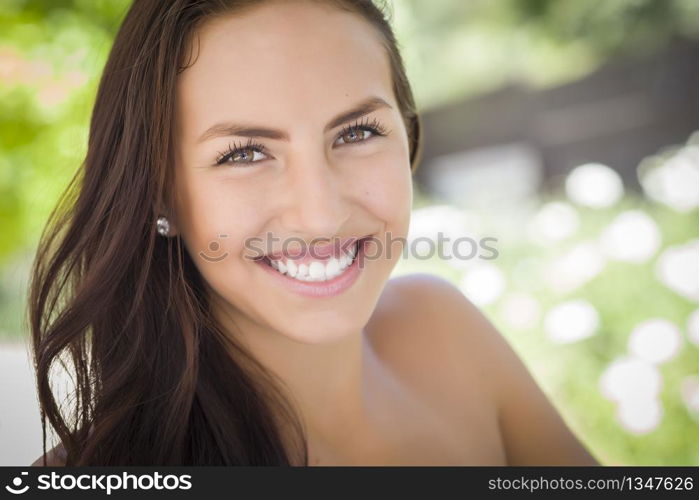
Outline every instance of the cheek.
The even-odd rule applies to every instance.
[[[219,268],[235,260],[230,258],[221,258],[225,253],[231,256],[239,254],[242,250],[247,229],[245,223],[253,219],[246,212],[245,200],[235,194],[235,190],[225,183],[213,182],[213,175],[208,180],[203,175],[200,179],[190,178],[178,187],[178,219],[180,223],[181,236],[190,254],[202,273],[206,274],[214,264]]]
[[[402,229],[410,215],[413,194],[412,185],[412,178],[407,157],[395,153],[386,154],[376,158],[376,160],[367,165],[362,166],[364,172],[360,179],[361,186],[360,191],[365,206],[369,207],[373,214],[390,225],[392,230],[396,231]]]

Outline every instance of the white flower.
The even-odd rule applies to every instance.
[[[587,241],[580,243],[561,256],[552,261],[549,265],[546,271],[546,281],[550,288],[556,292],[561,293],[565,293],[573,290],[581,286],[596,276],[603,268],[605,264],[605,259],[600,251],[596,242]]]
[[[599,316],[593,305],[584,300],[572,300],[558,305],[551,309],[546,315],[544,321],[544,328],[550,340],[559,343],[569,343],[581,340],[594,334],[597,330],[599,326]]]
[[[656,366],[641,359],[631,356],[624,356],[613,361],[602,374],[599,381],[601,391],[604,397],[617,402],[627,399],[645,399],[652,398],[658,395],[662,386],[662,378]]]
[[[543,245],[557,242],[569,237],[575,233],[579,226],[579,218],[576,210],[570,204],[563,202],[550,202],[542,206],[533,217],[528,227],[529,237],[535,242]]]
[[[616,418],[625,430],[635,434],[643,434],[655,429],[662,419],[663,409],[658,399],[662,385],[662,378],[656,366],[633,356],[624,356],[613,361],[602,374],[599,380],[599,385],[603,396],[617,403]]]
[[[460,282],[459,286],[463,293],[476,305],[487,305],[497,300],[504,291],[506,286],[506,281],[504,276],[498,267],[491,263],[477,263],[465,272]]]
[[[565,184],[566,193],[571,200],[578,204],[595,208],[604,208],[612,206],[622,197],[624,190],[621,178],[617,172],[605,165],[597,163],[589,163],[577,167],[568,174]]]
[[[660,402],[657,398],[634,398],[622,400],[617,407],[616,418],[625,429],[634,434],[645,434],[653,430],[658,426],[662,419],[663,413],[663,408]]]
[[[647,196],[670,207],[679,212],[688,212],[699,207],[699,145],[690,145],[680,149],[668,158],[651,157],[641,162],[638,168],[639,180]]]
[[[675,292],[693,301],[699,301],[699,239],[695,239],[684,245],[675,246],[667,248],[660,256],[656,264],[656,274],[659,280],[666,286]]]
[[[629,352],[648,362],[657,364],[666,362],[676,356],[680,349],[682,344],[682,335],[679,329],[675,324],[667,319],[650,319],[642,322],[637,325],[630,334],[628,342]]]
[[[641,210],[629,210],[617,216],[603,232],[600,237],[600,247],[607,256],[613,259],[640,263],[646,261],[655,254],[661,244],[661,234],[656,222]]]

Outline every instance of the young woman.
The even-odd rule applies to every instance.
[[[382,10],[368,0],[135,0],[115,39],[96,97],[85,163],[50,221],[37,254],[29,311],[45,437],[47,419],[62,441],[34,465],[432,465],[597,464],[560,417],[501,335],[458,289],[445,280],[422,274],[388,279],[402,252],[381,243],[407,236],[412,200],[412,174],[419,160],[421,128],[395,39]],[[49,382],[50,368],[68,355],[76,384],[69,412],[56,401]]]

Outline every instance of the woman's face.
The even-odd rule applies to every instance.
[[[270,2],[247,12],[213,20],[201,28],[194,46],[196,62],[181,74],[177,89],[177,144],[175,228],[211,290],[215,314],[226,313],[240,328],[261,327],[305,343],[325,342],[364,328],[403,249],[396,245],[387,253],[386,238],[406,238],[412,202],[412,189],[407,135],[393,92],[388,56],[375,29],[359,16],[309,2]],[[345,238],[361,238],[373,234],[362,266],[351,265],[331,280],[309,282],[289,277],[289,259],[284,259],[287,275],[249,257],[298,250],[311,253],[310,245],[337,242],[342,252]],[[304,263],[317,279],[321,270],[328,273],[328,256],[316,250],[309,257],[321,264]],[[334,120],[369,102],[361,115],[340,121]],[[330,265],[330,277],[338,272],[339,262]],[[362,126],[378,128],[383,136]],[[304,260],[296,260],[297,274]]]

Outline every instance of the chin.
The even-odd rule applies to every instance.
[[[337,322],[327,321],[316,321],[306,328],[302,327],[293,330],[285,329],[279,330],[280,333],[291,340],[304,344],[311,345],[317,345],[333,343],[357,332],[361,331],[364,325],[353,321],[351,325],[338,325]]]

